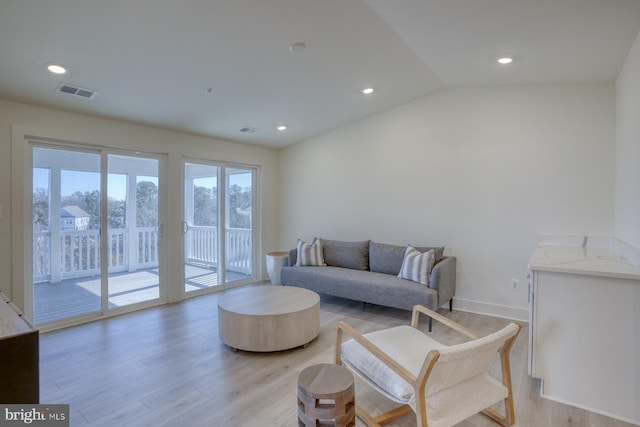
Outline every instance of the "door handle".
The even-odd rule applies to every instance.
[[[185,235],[186,235],[189,229],[189,225],[184,221],[182,221],[182,234]]]

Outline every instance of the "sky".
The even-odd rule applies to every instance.
[[[96,172],[71,171],[65,170],[61,172],[61,196],[68,196],[78,191],[83,192],[91,192],[95,190],[100,190],[100,174]],[[107,182],[109,197],[119,200],[124,200],[126,196],[126,175],[118,174],[108,174]],[[40,188],[48,189],[49,185],[48,170],[39,168],[33,168],[33,189]],[[150,181],[158,185],[158,181],[157,177],[143,177],[139,176],[136,182],[145,181]]]
[[[100,175],[96,172],[87,172],[63,170],[61,177],[61,196],[68,196],[78,191],[83,193],[89,191],[100,190]],[[124,200],[126,195],[126,176],[121,174],[108,174],[107,183],[109,193],[109,197],[119,200]],[[48,169],[40,168],[33,168],[33,189],[40,188],[49,189]],[[229,184],[237,184],[244,188],[251,187],[251,173],[230,175]],[[217,179],[213,177],[199,179],[197,184],[211,188],[217,186]],[[139,176],[137,181],[150,181],[158,185],[158,177],[143,177]]]

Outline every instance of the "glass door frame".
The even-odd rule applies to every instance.
[[[42,237],[45,249],[41,254],[42,265],[40,271],[40,281],[36,282],[36,271],[32,270],[25,283],[30,295],[27,304],[30,308],[32,322],[38,326],[59,323],[74,318],[90,318],[102,314],[102,298],[104,290],[101,279],[97,285],[93,283],[84,287],[84,293],[88,296],[82,299],[85,307],[70,315],[46,319],[47,315],[53,312],[59,314],[61,310],[44,310],[46,320],[38,323],[36,305],[38,298],[36,288],[65,282],[69,283],[72,278],[95,277],[95,270],[99,270],[101,276],[103,255],[100,229],[92,232],[89,228],[80,232],[78,227],[65,222],[63,230],[61,211],[63,207],[62,198],[62,188],[65,174],[70,172],[99,175],[97,185],[89,187],[85,193],[102,189],[102,180],[101,176],[102,160],[100,150],[93,147],[85,147],[57,144],[32,139],[28,141],[30,181],[28,188],[30,196],[25,197],[29,206],[28,217],[33,218],[34,171],[36,167],[48,169],[47,184],[47,229]],[[31,234],[26,248],[29,252],[28,260],[33,267],[36,263],[35,235]],[[75,285],[62,285],[56,292],[76,296],[82,290],[70,291]],[[98,215],[100,225],[104,216],[102,194],[100,193]],[[47,150],[47,160],[35,158],[35,150]],[[53,293],[42,299],[54,302],[54,306],[58,306],[58,296]],[[77,162],[84,165],[80,168],[71,170],[68,166]],[[95,296],[99,299],[95,303],[91,301]],[[70,162],[70,156],[79,156]],[[34,232],[33,225],[29,229]]]
[[[224,260],[223,249],[224,243],[221,225],[224,220],[225,214],[224,210],[225,202],[221,196],[223,192],[221,188],[224,184],[224,178],[222,174],[223,168],[219,163],[184,158],[183,162],[182,187],[184,191],[182,207],[182,249],[182,265],[183,279],[182,292],[184,296],[190,296],[199,295],[213,289],[219,289],[221,280],[224,275],[220,268],[222,259]],[[194,244],[195,237],[189,237],[196,226],[208,227],[206,225],[189,223],[195,220],[196,215],[194,206],[195,200],[194,184],[187,190],[188,183],[198,179],[212,178],[213,175],[192,176],[188,178],[188,166],[194,166],[198,167],[215,169],[216,189],[216,200],[215,235],[215,243],[214,260],[209,259],[212,251],[205,249],[194,255],[190,251],[195,247],[203,249],[201,244]],[[187,265],[199,264],[197,277],[200,281],[199,285],[204,287],[201,289],[187,290]],[[204,237],[207,233],[205,229],[196,234],[207,242],[214,239]],[[215,272],[210,270],[211,264],[215,265]],[[195,261],[189,262],[190,254]]]
[[[33,149],[37,147],[91,153],[100,155],[100,205],[101,219],[100,236],[108,236],[108,155],[116,155],[152,159],[158,161],[158,255],[159,297],[114,308],[109,308],[109,294],[108,245],[107,238],[101,238],[100,247],[101,262],[100,267],[101,310],[94,312],[39,324],[39,328],[45,331],[138,310],[144,308],[167,303],[167,273],[164,237],[164,224],[166,216],[166,155],[125,150],[87,144],[55,141],[40,137],[30,137],[25,134],[24,191],[24,208],[27,218],[32,218],[33,202],[33,170],[34,166]],[[33,276],[33,231],[32,220],[27,220],[23,225],[25,233],[24,258],[24,310],[27,318],[34,321],[35,303]]]
[[[217,184],[218,188],[218,211],[217,224],[218,234],[217,239],[218,251],[218,284],[203,289],[187,291],[184,282],[181,288],[182,299],[189,298],[226,289],[244,285],[255,282],[258,276],[257,262],[259,227],[258,203],[259,197],[257,189],[259,166],[225,162],[183,156],[182,161],[182,187],[183,191],[182,204],[182,218],[181,223],[183,228],[182,251],[182,279],[186,282],[186,271],[185,267],[186,261],[185,228],[188,228],[187,221],[185,214],[187,200],[186,183],[186,167],[188,163],[218,168]],[[252,200],[251,241],[251,274],[244,279],[230,282],[226,280],[227,254],[226,242],[228,215],[227,209],[228,196],[227,169],[237,169],[244,169],[251,172]]]
[[[131,151],[120,149],[104,149],[102,160],[104,161],[103,168],[106,172],[102,181],[103,189],[106,199],[109,195],[108,190],[108,183],[104,178],[109,176],[109,168],[108,159],[111,155],[145,159],[152,159],[158,161],[158,205],[157,209],[158,219],[157,232],[159,289],[158,298],[147,300],[125,305],[115,308],[109,308],[109,299],[110,295],[109,280],[110,276],[107,268],[103,270],[102,274],[106,276],[106,281],[103,277],[103,294],[105,297],[102,302],[104,313],[118,314],[130,312],[138,309],[163,304],[168,301],[167,276],[165,249],[165,234],[164,226],[166,214],[166,156],[155,154],[145,153],[138,151]],[[108,206],[104,206],[103,213],[102,229],[108,231],[108,215],[103,214],[108,210]],[[106,252],[109,249],[107,244],[101,245]],[[103,259],[108,260],[108,253],[105,253]],[[134,223],[138,218],[133,218]],[[129,184],[129,188],[133,187]],[[127,210],[131,210],[129,206]]]

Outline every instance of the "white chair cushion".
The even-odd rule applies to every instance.
[[[500,382],[486,374],[484,371],[505,341],[517,334],[519,327],[512,323],[502,329],[485,337],[451,346],[441,344],[411,326],[401,326],[362,335],[416,377],[422,368],[430,351],[438,350],[440,355],[427,381],[424,398],[430,427],[449,427],[490,406],[508,397],[508,389]],[[408,404],[416,411],[416,398],[412,385],[403,379],[384,363],[352,338],[342,345],[342,362],[379,391],[389,398],[399,403]]]
[[[342,362],[352,369],[368,382],[381,391],[389,398],[399,403],[407,404],[412,400],[414,392],[412,386],[355,340],[351,339],[342,345]],[[444,346],[411,326],[405,325],[364,334],[366,338],[415,376],[419,374],[426,356],[432,350],[445,347]]]
[[[426,396],[430,396],[473,377],[483,375],[484,371],[504,341],[517,333],[518,326],[512,323],[504,328],[485,337],[451,346],[441,344],[415,328],[405,325],[369,333],[362,335],[415,376],[419,373],[430,350],[440,350],[440,357],[427,383]],[[344,363],[355,370],[358,374],[392,399],[400,403],[409,403],[413,396],[413,387],[393,370],[367,350],[356,341],[352,339],[343,344],[342,355]]]

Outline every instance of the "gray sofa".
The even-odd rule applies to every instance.
[[[385,306],[411,311],[417,303],[434,310],[448,302],[451,311],[456,282],[456,258],[452,256],[444,256],[444,247],[416,247],[421,253],[433,249],[435,253],[435,259],[429,280],[430,284],[426,285],[397,277],[403,262],[406,246],[392,245],[370,241],[350,242],[322,239],[325,266],[295,266],[297,258],[297,249],[290,250],[288,263],[281,271],[281,281],[283,285],[303,287],[319,293]]]

